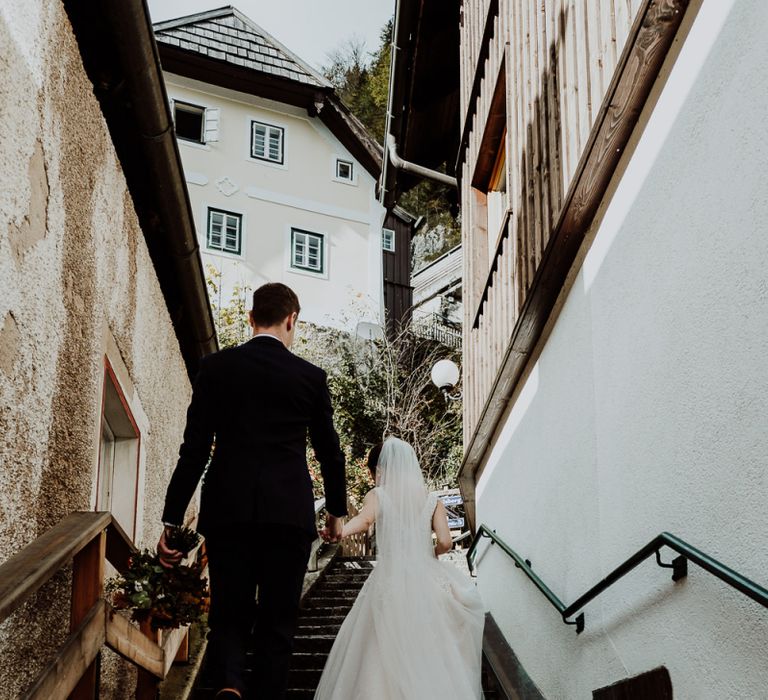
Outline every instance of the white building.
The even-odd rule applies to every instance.
[[[433,55],[460,57],[453,105],[461,123],[437,149],[438,122],[428,107],[447,104],[447,89],[409,107],[403,100],[390,106],[400,158],[429,167],[458,163],[464,260],[464,360],[465,458],[459,479],[474,529],[484,523],[520,556],[516,563],[500,545],[478,544],[477,584],[493,619],[486,645],[487,658],[501,659],[498,628],[511,649],[506,676],[518,698],[752,700],[768,697],[768,531],[766,524],[768,445],[768,220],[766,116],[768,112],[768,5],[760,0],[647,0],[465,1],[450,21],[441,22],[451,8],[439,0],[400,0],[394,95],[409,95],[443,75]],[[731,568],[738,576],[669,540],[677,550],[654,539],[665,530]],[[688,556],[688,574],[673,583],[670,569],[658,568],[681,555]],[[651,542],[646,558],[614,582],[611,574]],[[552,595],[548,598],[524,573],[525,558]],[[583,595],[606,578],[611,585],[583,603]],[[573,624],[584,614],[581,633]]]
[[[155,33],[175,118],[175,126],[204,261],[221,276],[219,305],[227,305],[234,290],[243,295],[266,281],[280,281],[292,287],[301,299],[303,320],[342,328],[363,318],[380,323],[383,309],[382,249],[381,232],[385,211],[376,200],[375,189],[380,166],[380,150],[359,122],[342,105],[329,82],[238,10],[227,7],[156,24]]]

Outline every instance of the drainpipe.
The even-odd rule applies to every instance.
[[[406,161],[399,157],[396,150],[397,146],[395,138],[392,134],[387,134],[387,147],[389,158],[389,162],[396,168],[413,174],[426,179],[430,179],[443,184],[458,188],[457,179],[438,171]]]
[[[440,172],[406,161],[398,156],[396,140],[391,131],[394,105],[396,72],[398,53],[401,49],[397,45],[402,0],[396,0],[394,15],[394,22],[391,49],[390,69],[387,110],[385,124],[385,142],[379,191],[380,202],[384,203],[386,193],[387,171],[389,164],[393,167],[426,179],[430,179],[453,187],[458,189],[457,179]]]

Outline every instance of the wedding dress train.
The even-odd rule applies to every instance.
[[[379,462],[380,485],[374,491],[377,501],[376,527],[377,563],[340,630],[329,656],[314,700],[469,700],[481,698],[481,649],[484,620],[483,606],[472,580],[450,563],[436,560],[432,547],[432,520],[437,501],[435,494],[428,494],[415,454],[407,443],[391,438],[384,443]]]

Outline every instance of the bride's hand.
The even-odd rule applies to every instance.
[[[320,531],[320,535],[324,541],[332,543],[337,543],[341,540],[343,523],[342,519],[332,515],[329,513],[326,520],[326,526]]]

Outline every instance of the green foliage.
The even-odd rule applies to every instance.
[[[333,85],[339,98],[366,127],[379,142],[383,142],[389,79],[392,27],[391,19],[381,31],[381,43],[377,50],[371,53],[366,53],[364,43],[354,39],[350,40],[340,48],[329,54],[329,62],[323,69],[324,75]]]
[[[250,308],[248,304],[248,295],[251,289],[245,286],[236,285],[233,289],[230,299],[225,301],[222,297],[221,273],[214,266],[209,264],[206,268],[206,281],[220,348],[223,349],[239,345],[250,337],[250,333],[247,319]]]
[[[445,398],[432,384],[430,377],[431,368],[438,359],[452,359],[459,364],[460,354],[442,345],[417,337],[406,329],[395,336],[375,341],[365,341],[341,331],[301,323],[293,351],[326,369],[335,412],[336,426],[350,463],[354,465],[365,460],[369,449],[388,435],[397,435],[414,446],[428,481],[433,487],[454,486],[462,455],[462,418],[460,401],[446,403]]]
[[[153,629],[169,629],[199,621],[203,614],[207,612],[209,603],[209,592],[206,579],[201,577],[202,565],[198,563],[189,566],[178,565],[168,569],[162,566],[157,555],[149,550],[144,550],[131,556],[128,570],[122,575],[108,580],[106,590],[111,596],[112,605],[117,609],[132,610],[132,620],[139,622],[150,620]]]

